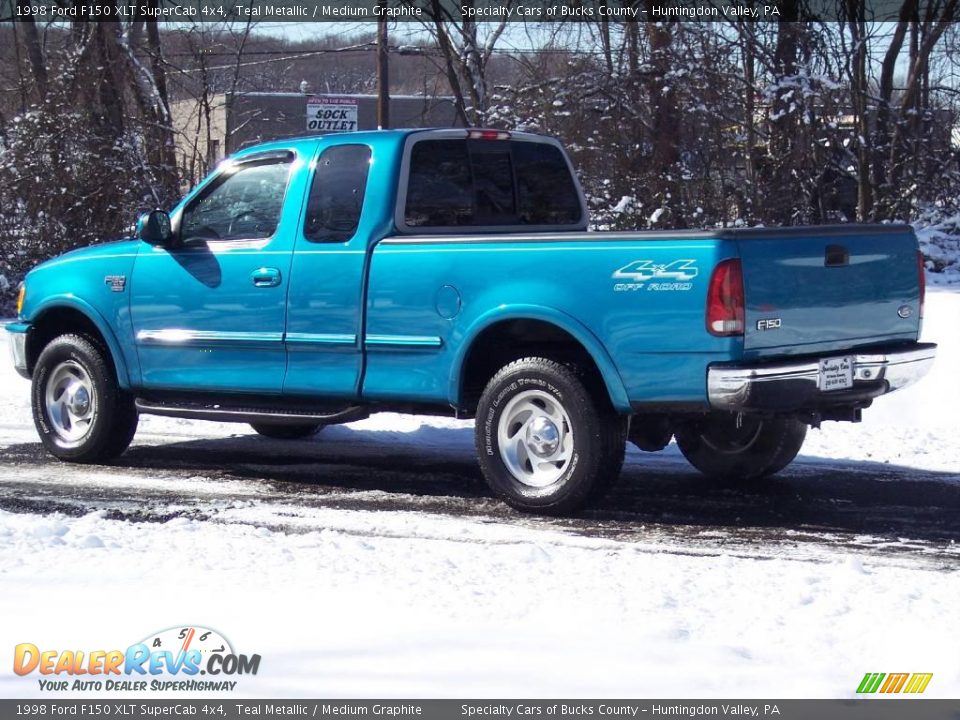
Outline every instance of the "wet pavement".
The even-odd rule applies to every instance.
[[[448,429],[449,445],[436,451],[413,442],[372,442],[369,436],[333,429],[310,441],[283,442],[249,435],[200,440],[147,435],[110,466],[82,466],[59,463],[33,441],[10,442],[0,449],[0,509],[21,513],[62,513],[75,516],[98,511],[110,518],[157,523],[180,517],[212,522],[247,522],[291,532],[322,529],[324,523],[304,517],[304,510],[393,511],[417,513],[632,543],[654,552],[816,559],[826,551],[883,555],[889,562],[923,563],[950,570],[960,567],[960,474],[939,473],[881,463],[829,461],[802,456],[777,477],[752,483],[716,482],[696,474],[675,451],[659,454],[630,453],[621,477],[608,497],[571,518],[544,518],[518,513],[490,496],[468,446],[469,429]],[[230,511],[255,508],[246,521]]]

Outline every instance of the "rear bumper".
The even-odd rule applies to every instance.
[[[29,324],[19,323],[13,323],[6,326],[12,360],[14,367],[19,374],[26,378],[30,377],[28,367],[26,347],[27,335],[30,328]]]
[[[903,348],[880,352],[817,357],[760,365],[713,365],[708,370],[708,398],[712,408],[727,411],[785,412],[840,407],[864,407],[874,398],[910,385],[924,376],[933,364],[937,346],[933,344],[916,344]],[[819,385],[820,360],[830,357],[850,357],[853,364],[853,388],[823,392]]]

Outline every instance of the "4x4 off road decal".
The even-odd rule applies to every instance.
[[[615,271],[612,275],[612,279],[621,281],[614,285],[614,292],[655,291],[687,291],[693,287],[692,280],[698,276],[696,261],[692,259],[683,259],[661,264],[651,260],[640,260],[634,261]]]

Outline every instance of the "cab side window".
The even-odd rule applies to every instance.
[[[371,151],[367,145],[342,145],[329,148],[322,153],[316,164],[308,201],[304,231],[304,235],[308,241],[319,243],[346,242],[354,236],[360,221],[370,165]]]
[[[183,213],[180,232],[184,241],[195,240],[219,241],[269,238],[274,234],[279,223],[291,165],[289,158],[259,162],[241,163],[221,174]]]

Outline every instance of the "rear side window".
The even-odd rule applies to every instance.
[[[581,222],[580,198],[563,154],[558,148],[550,144],[537,142],[440,139],[416,142],[412,147],[404,218],[407,226],[428,228],[475,226],[569,225]]]
[[[304,231],[304,235],[308,240],[319,243],[344,242],[352,238],[356,231],[360,220],[369,170],[371,153],[370,148],[364,145],[342,145],[329,148],[321,154],[315,169],[308,202]]]

